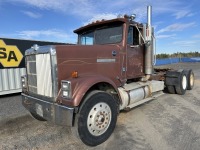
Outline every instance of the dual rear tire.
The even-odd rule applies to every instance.
[[[179,71],[173,71],[167,72],[166,79],[166,85],[169,93],[174,94],[184,95],[187,89],[188,90],[192,90],[192,89],[194,86],[194,74],[192,70],[181,70]]]
[[[185,72],[183,71],[182,71],[178,79],[179,80],[179,84],[175,86],[176,93],[180,95],[184,95],[187,89],[187,77]]]
[[[194,86],[194,74],[192,70],[185,70],[187,77],[187,83],[188,87],[187,85],[187,90],[192,90]]]

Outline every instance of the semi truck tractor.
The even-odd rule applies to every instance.
[[[187,90],[191,90],[194,85],[194,75],[192,70],[173,70],[166,68],[154,68],[154,58],[155,44],[154,29],[151,24],[152,6],[147,6],[147,23],[134,22],[136,15],[126,15],[110,20],[102,20],[93,22],[74,31],[78,36],[78,40],[77,45],[59,45],[41,46],[35,45],[25,52],[25,62],[27,73],[21,79],[23,91],[22,94],[22,103],[34,118],[41,121],[48,121],[57,124],[71,127],[73,134],[85,144],[91,146],[99,145],[108,139],[114,130],[117,121],[117,117],[121,110],[129,110],[134,107],[151,100],[163,94],[163,90],[166,89],[171,93],[184,95]]]

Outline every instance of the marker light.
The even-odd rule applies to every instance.
[[[73,71],[71,74],[71,77],[74,78],[78,78],[78,72],[77,71]]]

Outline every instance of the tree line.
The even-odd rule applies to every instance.
[[[171,54],[161,53],[163,54],[158,54],[155,56],[159,59],[168,58],[175,58],[190,57],[200,57],[200,53],[196,51],[194,52],[188,52],[186,53],[178,52]]]

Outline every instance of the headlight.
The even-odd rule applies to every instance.
[[[63,97],[69,97],[69,92],[67,91],[63,91]]]
[[[71,82],[63,80],[64,81],[61,81],[62,95],[64,98],[71,98]]]
[[[65,90],[69,90],[70,86],[70,83],[68,82],[62,82],[62,89]]]

